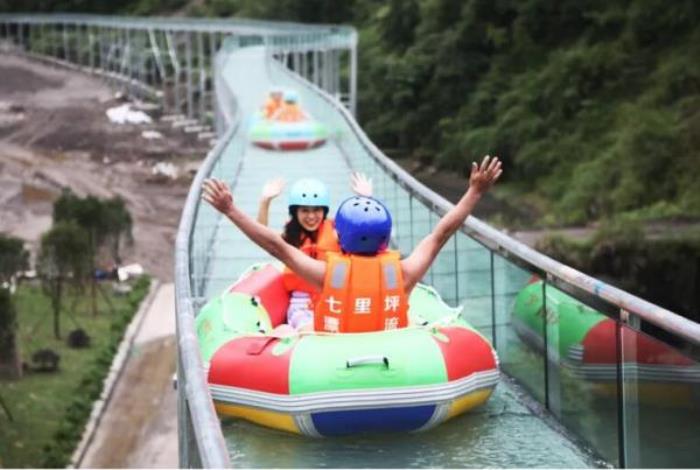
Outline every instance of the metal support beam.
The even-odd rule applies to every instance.
[[[104,28],[97,27],[98,49],[98,59],[99,67],[103,73],[106,69],[106,49],[105,51],[106,46],[105,35],[106,32]]]
[[[166,73],[162,58],[161,57],[161,52],[153,29],[149,27],[148,31],[148,35],[153,56],[161,80],[164,84],[166,77]]]
[[[186,87],[187,109],[187,114],[188,118],[193,118],[194,114],[193,72],[192,41],[192,32],[185,32],[185,49],[186,71],[185,69],[186,77]]]
[[[292,55],[292,69],[293,71],[298,73],[300,69],[300,62],[299,53],[293,50]]]
[[[88,64],[91,71],[94,71],[95,67],[95,56],[94,52],[95,46],[95,37],[93,27],[87,24],[88,48]]]
[[[216,58],[218,48],[217,43],[217,33],[211,32],[209,35],[209,62],[210,64],[209,69],[211,73],[210,86],[210,95],[211,101],[210,105],[214,116],[214,120],[218,121],[217,99],[215,89]],[[219,129],[217,129],[217,134],[219,133]]]
[[[357,106],[356,102],[357,90],[357,46],[355,43],[350,50],[351,57],[350,58],[350,88],[349,92],[350,106],[350,110],[353,116],[357,118]]]
[[[70,49],[68,33],[68,25],[64,23],[62,25],[63,51],[63,55],[62,56],[63,60],[68,61],[70,60]]]
[[[199,114],[198,119],[203,122],[205,118],[207,109],[206,110],[207,102],[207,87],[206,62],[206,57],[204,49],[204,40],[203,33],[199,32],[197,33],[197,53],[198,75],[199,78],[198,83],[198,96]]]
[[[173,94],[173,101],[175,113],[178,114],[182,112],[181,105],[181,91],[180,87],[181,75],[181,69],[177,52],[177,43],[173,37],[173,32],[166,32],[166,41],[170,58],[174,73]]]

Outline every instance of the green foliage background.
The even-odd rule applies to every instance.
[[[404,0],[185,0],[127,0],[108,2],[93,0],[0,0],[0,11],[30,10],[141,14],[183,14],[193,16],[236,16],[296,21],[352,24],[360,30],[360,117],[371,138],[381,147],[453,170],[467,172],[471,161],[487,153],[500,155],[506,163],[508,195],[522,195],[542,206],[540,223],[555,225],[581,223],[627,214],[641,219],[700,215],[700,60],[700,3],[693,0]]]

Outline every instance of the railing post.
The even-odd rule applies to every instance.
[[[175,112],[176,115],[182,113],[182,107],[181,103],[182,99],[181,92],[181,73],[180,60],[178,55],[179,41],[176,32],[171,32],[166,37],[168,44],[169,51],[174,72],[173,97]]]
[[[88,59],[90,71],[93,72],[95,69],[95,56],[94,52],[95,44],[95,38],[92,25],[87,25],[88,45]]]
[[[106,71],[105,42],[105,28],[97,27],[98,49],[98,60],[100,69],[103,73]]]
[[[320,65],[320,61],[319,56],[320,52],[316,50],[313,50],[312,55],[313,53],[313,83],[318,86],[319,84],[319,79],[320,75],[319,71]],[[325,68],[325,63],[324,66]]]
[[[454,245],[454,253],[455,251],[454,260],[454,277],[455,283],[454,287],[455,291],[455,306],[459,305],[460,300],[459,283],[460,285],[459,275],[460,271],[459,270],[459,260],[458,241],[459,231],[453,235]]]
[[[25,52],[26,52],[25,36],[25,27],[26,29],[25,23],[21,22],[19,23],[18,24],[18,42],[21,49]]]
[[[217,114],[217,102],[215,90],[215,70],[217,49],[216,32],[209,32],[209,56],[211,77],[210,80],[210,103],[211,109],[215,117]]]
[[[494,348],[498,353],[497,332],[496,304],[495,281],[495,273],[494,252],[489,250],[490,258],[490,279],[491,301],[491,309],[492,331],[492,343]]]
[[[620,468],[627,468],[626,455],[627,457],[626,448],[625,423],[626,414],[625,414],[623,390],[624,390],[623,375],[623,362],[622,333],[621,319],[615,320],[616,362],[617,414],[618,455]]]
[[[187,117],[191,119],[194,114],[193,98],[192,67],[192,49],[191,32],[185,32],[185,41],[186,77]]]
[[[27,51],[29,52],[33,52],[34,42],[34,23],[30,21],[27,25]]]
[[[199,120],[203,122],[206,115],[206,74],[205,65],[204,39],[202,31],[197,33],[197,61],[199,68],[199,82],[198,86],[199,90],[198,102],[199,106]]]
[[[62,23],[62,27],[63,49],[63,54],[62,59],[67,62],[69,62],[69,55],[70,57],[69,48],[68,27],[66,23]]]
[[[543,356],[544,364],[543,362],[544,372],[544,404],[547,409],[550,410],[549,385],[549,371],[548,362],[549,364],[548,356],[549,350],[548,335],[547,293],[546,288],[548,280],[544,279],[541,286],[542,304],[542,318],[543,324],[542,328],[543,346]]]
[[[353,116],[357,119],[357,105],[356,101],[357,93],[357,46],[356,42],[351,46],[350,75],[350,88],[349,92],[350,96],[350,110]]]

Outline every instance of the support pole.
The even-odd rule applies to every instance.
[[[320,52],[316,50],[315,49],[312,53],[313,61],[313,83],[318,86],[319,85],[320,73],[320,69],[319,71],[320,65],[320,60],[319,56]]]
[[[69,53],[69,47],[68,28],[67,24],[63,23],[62,26],[63,48],[63,55],[62,59],[68,62],[70,54]]]
[[[350,110],[353,116],[357,119],[357,106],[356,102],[357,88],[357,46],[356,41],[351,48],[350,80],[350,91],[349,89],[350,97]]]
[[[198,99],[199,109],[199,114],[198,119],[202,122],[204,122],[206,116],[207,94],[207,82],[205,58],[206,58],[204,47],[204,39],[202,31],[197,33],[197,63],[199,67]]]
[[[92,72],[95,68],[95,56],[94,52],[95,46],[95,38],[92,26],[88,25],[87,24],[88,47],[88,57],[89,67]]]
[[[175,113],[179,115],[182,111],[181,106],[181,91],[180,87],[181,75],[181,68],[179,62],[179,58],[177,54],[177,41],[173,37],[173,33],[169,31],[166,35],[166,40],[170,57],[174,72],[173,97]]]
[[[185,36],[186,40],[185,45],[186,67],[185,74],[186,72],[186,87],[187,109],[187,117],[191,119],[194,115],[193,81],[192,44],[191,32],[185,32]]]
[[[214,115],[214,119],[218,121],[217,117],[218,113],[217,108],[217,100],[214,79],[215,81],[216,65],[216,56],[218,48],[217,45],[217,33],[211,32],[209,35],[209,60],[210,64],[209,69],[211,74],[210,91],[210,103],[211,109]],[[217,133],[218,135],[218,128]]]

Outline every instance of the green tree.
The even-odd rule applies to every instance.
[[[133,243],[133,235],[132,231],[133,225],[133,221],[123,199],[119,197],[116,197],[103,202],[103,208],[105,221],[106,231],[105,241],[109,248],[110,254],[114,262],[118,265],[122,263],[121,254],[121,248],[124,243],[130,245]]]
[[[29,265],[29,254],[24,248],[24,242],[20,239],[0,234],[0,284],[8,282],[18,271],[27,269]]]
[[[96,269],[98,254],[103,248],[109,251],[113,260],[117,264],[121,262],[120,249],[122,242],[132,243],[132,219],[123,200],[118,197],[108,200],[102,200],[93,196],[82,198],[69,191],[65,191],[54,203],[53,214],[54,223],[67,222],[73,222],[87,233],[88,247],[87,252],[92,270]],[[96,281],[92,275],[90,281],[92,308],[93,314],[97,314],[97,286]]]
[[[17,323],[17,317],[16,312],[9,289],[0,287],[0,377],[13,378],[20,378],[22,373],[20,353],[16,339]]]
[[[420,8],[417,0],[390,0],[387,11],[381,19],[380,28],[384,42],[392,49],[402,51],[414,42],[415,33],[415,29],[420,20]]]
[[[91,272],[90,243],[85,231],[79,227],[76,222],[58,222],[42,236],[40,250],[37,263],[37,268],[44,290],[51,300],[53,315],[54,336],[60,340],[60,316],[65,295],[69,285],[78,286]]]
[[[24,242],[18,238],[10,237],[0,234],[0,376],[15,378],[21,377],[21,357],[16,338],[17,324],[16,313],[10,290],[10,283],[17,272],[28,268],[29,253],[24,248]]]

